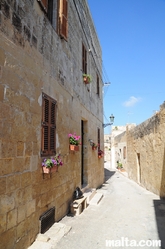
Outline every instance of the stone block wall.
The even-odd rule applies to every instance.
[[[84,179],[87,186],[96,188],[104,182],[104,170],[103,159],[98,159],[97,152],[93,152],[88,139],[97,140],[98,127],[101,133],[101,150],[104,146],[103,139],[102,119],[103,115],[101,69],[101,50],[86,1],[68,1],[68,40],[61,39],[58,34],[45,15],[37,0],[13,0],[2,0],[0,4],[0,222],[0,248],[11,249],[27,248],[34,240],[39,230],[39,218],[41,214],[55,205],[55,221],[59,220],[68,213],[73,192],[77,186],[81,186],[81,178],[82,156],[81,152],[69,152],[68,133],[75,133],[81,136],[81,121],[84,120]],[[42,158],[40,153],[41,149],[41,132],[42,98],[43,92],[57,101],[56,134],[56,143],[57,153],[61,153],[64,163],[58,172],[43,176],[41,166]],[[88,85],[83,84],[82,73],[82,41],[88,49],[88,70],[92,77],[92,83]],[[100,95],[97,94],[96,74],[100,75]]]
[[[152,117],[134,128],[130,130],[127,130],[127,167],[128,173],[130,178],[134,180],[147,189],[161,196],[161,197],[165,197],[165,183],[164,185],[165,179],[165,103],[163,103],[160,108],[160,111]]]
[[[126,137],[126,132],[122,132],[122,133],[114,137],[114,141],[113,145],[115,149],[115,163],[116,167],[118,166],[117,163],[117,161],[121,163],[123,168],[126,170],[127,168],[127,152],[126,154],[127,150]]]

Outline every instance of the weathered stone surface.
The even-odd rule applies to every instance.
[[[84,124],[84,166],[83,179],[85,184],[95,188],[101,185],[104,179],[103,160],[98,160],[97,153],[93,153],[89,141],[89,137],[97,142],[98,128],[100,128],[101,146],[103,147],[102,113],[101,50],[86,1],[76,2],[83,25],[83,30],[77,17],[75,5],[72,1],[68,2],[69,6],[68,10],[69,19],[68,42],[61,38],[56,30],[56,17],[51,24],[37,1],[12,1],[4,0],[1,6],[0,19],[0,133],[0,213],[4,217],[1,224],[7,223],[4,227],[0,228],[0,239],[2,248],[18,248],[25,249],[34,240],[39,228],[39,216],[50,207],[55,206],[55,217],[56,221],[62,218],[69,210],[69,205],[75,188],[82,185],[81,169],[82,165],[81,151],[72,153],[69,149],[68,133],[75,133],[81,136],[81,120]],[[42,173],[41,141],[42,97],[43,92],[57,101],[56,130],[56,152],[62,154],[64,165],[51,175]],[[82,42],[87,47],[88,69],[94,81],[88,86],[84,84],[82,76]],[[97,73],[100,78],[100,97],[96,93]],[[97,62],[92,55],[93,51],[97,54]],[[6,247],[7,239],[10,241]],[[92,52],[88,52],[89,46]],[[1,238],[5,234],[3,241]]]
[[[27,206],[26,211],[26,215],[27,217],[34,213],[36,210],[36,201],[34,198],[34,200],[27,202],[29,203],[25,206]]]
[[[7,193],[10,193],[17,189],[19,189],[21,187],[20,180],[20,175],[18,174],[14,174],[16,175],[12,175],[7,177],[6,187],[7,189],[6,188]]]
[[[14,209],[15,205],[15,201],[13,197],[14,196],[1,195],[0,198],[0,208],[1,206],[0,210],[0,214],[5,214],[10,211]]]
[[[18,220],[16,221],[19,223],[23,221],[26,217],[26,204],[18,206],[17,211]]]
[[[3,66],[4,66],[6,56],[5,55],[5,51],[0,48],[0,65]]]
[[[17,222],[17,209],[14,209],[10,211],[7,213],[7,229],[9,229],[16,226]]]
[[[149,119],[137,126],[132,128],[127,127],[127,131],[119,136],[115,137],[115,141],[117,145],[116,147],[123,149],[123,142],[127,148],[127,158],[126,156],[124,167],[128,173],[129,177],[137,182],[142,186],[160,196],[164,198],[165,196],[165,187],[164,183],[165,179],[165,151],[164,147],[165,135],[165,121],[164,117],[165,115],[165,111],[164,104],[162,104],[159,112],[157,113]],[[122,162],[124,161],[121,152],[121,158]],[[122,141],[121,136],[125,139]],[[116,149],[116,153],[118,152]]]
[[[17,156],[24,156],[24,142],[22,141],[18,141],[17,144]]]
[[[0,248],[10,249],[13,248],[16,241],[15,242],[16,232],[15,228],[12,228],[12,229],[5,231],[7,232],[2,233],[1,239],[0,242]]]
[[[0,221],[1,219],[0,226],[0,233],[3,233],[6,229],[6,223],[7,225],[6,218],[6,214],[4,215],[5,214],[1,215],[0,216]]]
[[[15,159],[0,159],[0,166],[1,164],[0,171],[0,175],[2,176],[10,174],[12,171],[13,173],[13,160]],[[1,186],[4,188],[4,185]]]

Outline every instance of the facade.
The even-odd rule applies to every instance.
[[[125,170],[127,171],[129,178],[135,181],[143,187],[165,199],[165,142],[165,102],[160,107],[160,111],[158,112],[149,119],[137,126],[131,125],[127,125],[126,131],[115,137],[114,138],[114,145],[115,143],[114,151],[114,156],[119,154],[119,158]],[[125,159],[124,156],[124,148],[126,148],[125,155]],[[114,157],[115,161],[118,158]]]
[[[112,169],[116,169],[117,165],[117,161],[121,161],[120,162],[125,164],[126,157],[125,156],[125,151],[124,147],[126,146],[125,141],[123,139],[123,135],[126,129],[126,126],[112,126],[111,143],[111,167]]]
[[[103,159],[98,159],[98,153],[92,150],[89,140],[92,140],[99,144],[101,150],[104,146],[103,131],[103,118],[101,49],[86,0],[39,0],[16,0],[12,1],[4,0],[0,2],[0,166],[0,248],[10,249],[27,248],[34,240],[39,231],[39,219],[40,215],[55,206],[55,221],[58,221],[69,212],[69,207],[76,186],[97,188],[104,182],[104,164]],[[43,174],[41,165],[44,159],[55,155],[60,152],[64,165],[59,167],[58,171],[51,174]],[[69,151],[69,133],[81,136],[81,144],[78,151]],[[83,73],[92,76],[92,83],[84,84]]]
[[[105,161],[109,161],[110,163],[111,157],[111,135],[105,134],[104,137],[104,159]]]
[[[165,138],[165,102],[160,107],[160,111],[153,116],[149,119],[137,126],[133,129],[127,131],[127,169],[129,177],[150,191],[158,195],[163,198],[165,197],[165,142],[164,144]]]

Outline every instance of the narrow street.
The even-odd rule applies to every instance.
[[[62,238],[54,248],[59,249],[87,249],[122,248],[158,248],[165,249],[165,201],[160,200],[158,196],[144,189],[134,182],[130,180],[120,172],[111,171],[106,165],[105,172],[105,184],[98,191],[102,192],[104,196],[100,203],[96,206],[90,205],[81,215],[73,217],[66,216],[59,222],[71,226],[72,228],[68,234]],[[152,240],[161,240],[161,246],[151,246]],[[132,241],[133,240],[138,243],[142,240],[143,244],[135,247]],[[115,244],[110,245],[110,240],[113,240]]]

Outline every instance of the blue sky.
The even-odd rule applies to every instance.
[[[104,107],[105,123],[109,122],[109,116],[113,113],[115,117],[114,126],[125,125],[128,123],[134,123],[139,124],[151,117],[154,113],[160,109],[160,105],[165,101],[165,0],[87,0],[100,42],[102,49],[103,71],[103,81],[112,83],[108,86],[104,86]],[[106,134],[110,133],[110,126],[104,130]]]

